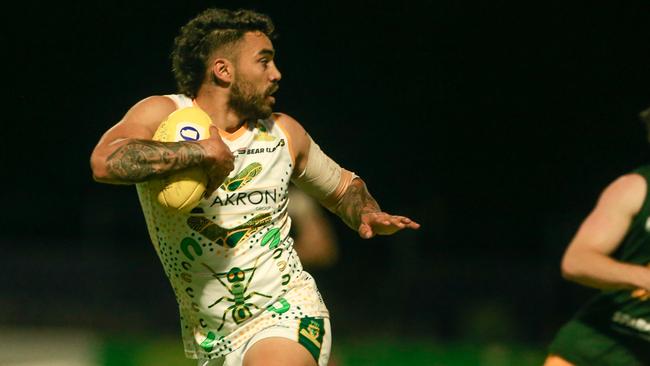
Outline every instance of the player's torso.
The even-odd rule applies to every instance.
[[[604,291],[599,294],[582,309],[578,316],[599,326],[606,326],[618,331],[634,335],[650,341],[650,291],[642,289],[633,289],[629,290]],[[626,235],[621,244],[612,256],[621,262],[638,264],[644,266],[650,266],[650,196],[646,195],[644,202],[638,214],[634,217]],[[650,182],[650,166],[638,168],[635,172],[645,178],[646,182]]]
[[[187,331],[204,336],[211,334],[216,338],[227,335],[277,301],[291,287],[291,281],[301,274],[302,268],[293,248],[289,234],[290,220],[287,213],[288,188],[293,169],[293,164],[288,144],[288,135],[272,119],[247,124],[233,134],[222,134],[223,141],[235,155],[234,169],[221,186],[209,197],[203,198],[197,207],[188,214],[171,212],[158,204],[151,194],[147,193],[146,184],[138,185],[138,191],[150,234],[166,273],[175,291]]]
[[[261,121],[243,128],[232,136],[225,137],[224,141],[235,155],[235,169],[214,194],[204,199],[186,218],[184,224],[196,249],[201,248],[200,267],[194,273],[193,284],[202,290],[203,297],[197,304],[204,314],[211,314],[209,319],[204,319],[219,331],[231,329],[244,322],[258,310],[273,302],[284,292],[292,276],[301,270],[300,264],[293,255],[292,243],[289,234],[290,223],[287,212],[288,187],[293,165],[288,149],[286,136],[270,121]]]

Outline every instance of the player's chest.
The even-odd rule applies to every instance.
[[[204,199],[200,205],[205,213],[214,213],[234,210],[238,212],[253,210],[257,212],[264,211],[274,211],[286,197],[288,187],[293,170],[292,160],[285,139],[280,137],[254,138],[259,135],[250,134],[249,138],[243,138],[233,141],[225,141],[235,156],[234,169],[213,195]]]

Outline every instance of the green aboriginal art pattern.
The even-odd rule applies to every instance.
[[[189,259],[193,261],[194,257],[190,252],[189,248],[192,247],[193,251],[197,256],[201,256],[203,252],[202,251],[201,246],[193,239],[189,237],[185,237],[181,242],[181,250],[185,256]]]
[[[233,178],[228,178],[221,184],[220,188],[226,191],[231,192],[239,189],[243,187],[249,183],[255,177],[262,171],[262,164],[255,162],[249,165],[240,172]]]
[[[223,296],[207,307],[211,308],[224,300],[234,304],[224,309],[221,325],[217,328],[218,331],[222,329],[230,312],[231,318],[236,324],[240,324],[252,317],[251,307],[258,309],[261,308],[250,300],[254,295],[270,299],[273,296],[254,291],[248,293],[248,288],[254,276],[257,267],[257,259],[253,267],[246,269],[242,269],[235,267],[224,273],[216,273],[209,265],[202,263],[212,274],[226,289],[233,297]],[[226,278],[227,283],[221,279]],[[247,279],[247,272],[249,274]]]
[[[267,232],[261,240],[261,246],[263,247],[267,244],[269,244],[269,249],[273,250],[274,249],[279,245],[280,241],[280,229],[278,228],[273,228]]]
[[[282,314],[289,310],[291,306],[289,302],[284,298],[279,298],[278,301],[273,304],[272,304],[267,307],[267,311],[272,312],[274,312],[278,314]],[[276,307],[277,303],[278,304],[280,305]]]
[[[210,352],[213,348],[217,341],[217,337],[215,333],[211,331],[209,331],[206,336],[206,338],[202,343],[201,341],[200,347],[204,349],[206,352]],[[223,336],[219,337],[223,339]]]
[[[268,213],[258,215],[241,225],[229,230],[221,227],[207,218],[200,216],[192,216],[188,217],[187,222],[188,226],[193,230],[201,234],[201,235],[223,247],[233,248],[259,230],[263,226],[271,222],[272,216]]]

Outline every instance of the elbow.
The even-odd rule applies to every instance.
[[[92,154],[90,161],[90,167],[92,172],[92,176],[95,181],[103,183],[110,181],[109,177],[108,170],[105,163],[105,159],[103,159],[96,154]]]
[[[565,280],[574,281],[581,276],[580,262],[576,260],[573,256],[569,255],[565,255],[562,260],[561,265],[561,275]]]

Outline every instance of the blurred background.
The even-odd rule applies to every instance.
[[[147,96],[176,92],[168,57],[178,28],[206,7],[251,8],[271,15],[279,33],[276,62],[283,74],[275,108],[297,118],[331,157],[363,178],[385,211],[408,216],[423,224],[420,230],[364,241],[329,213],[338,241],[338,260],[331,266],[312,270],[331,312],[337,365],[541,365],[547,344],[564,321],[594,292],[562,280],[558,269],[563,249],[608,182],[648,161],[648,148],[638,112],[650,105],[650,29],[647,22],[650,4],[643,1],[585,1],[532,3],[509,1],[474,2],[453,0],[381,2],[336,0],[324,2],[286,1],[110,1],[18,2],[1,14],[3,74],[2,199],[9,207],[0,213],[0,365],[195,365],[183,359],[175,298],[148,238],[134,187],[102,185],[92,180],[88,157],[99,138],[135,102]]]

